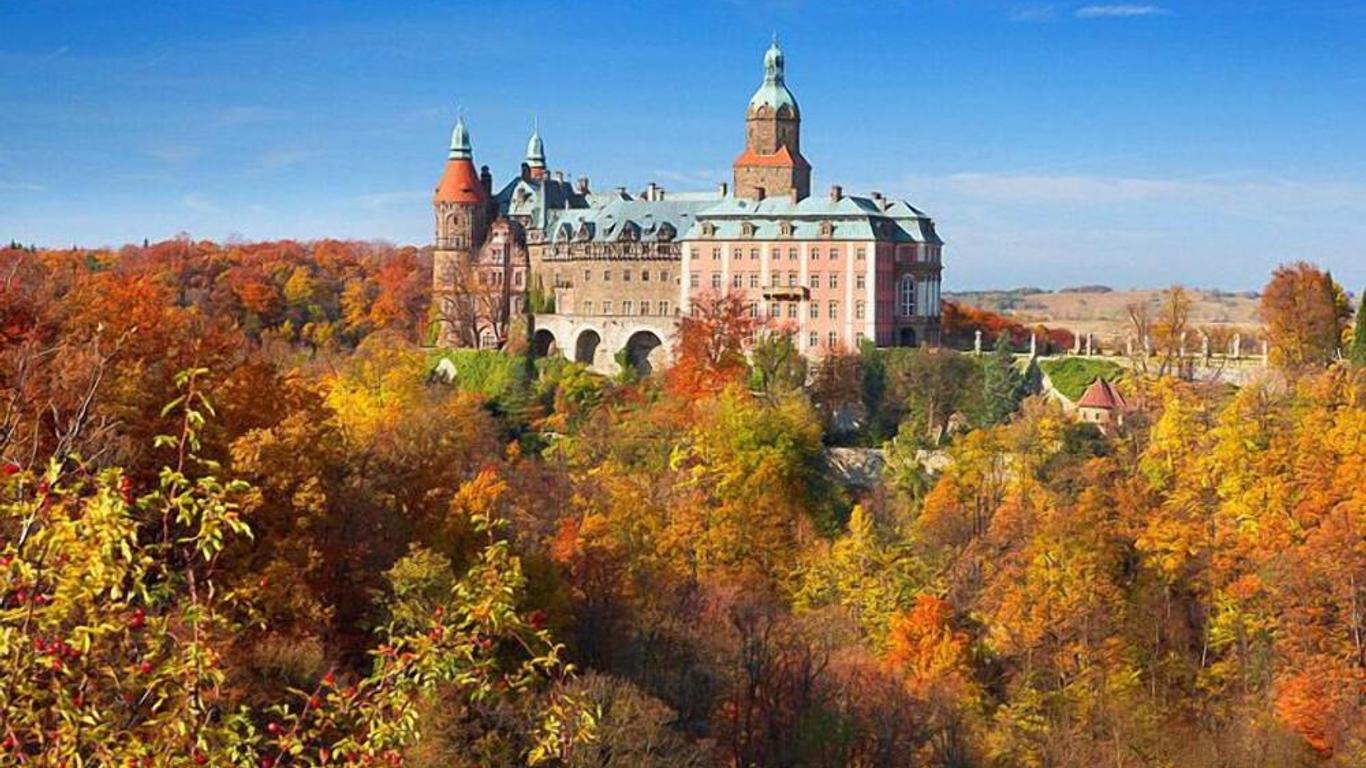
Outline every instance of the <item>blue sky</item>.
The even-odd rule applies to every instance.
[[[594,187],[708,189],[725,179],[743,140],[743,107],[760,77],[762,53],[775,30],[783,43],[791,86],[803,108],[803,151],[813,164],[817,194],[832,184],[902,196],[934,215],[946,240],[946,289],[1067,285],[1259,287],[1277,262],[1304,258],[1328,267],[1354,291],[1366,284],[1366,45],[1366,2],[1314,1],[993,2],[989,0],[628,2],[187,2],[127,3],[0,0],[0,238],[57,246],[115,244],[188,232],[206,238],[345,237],[421,244],[430,238],[429,202],[458,105],[470,121],[477,162],[490,164],[499,183],[516,170],[533,117],[538,117],[552,167],[591,177]]]

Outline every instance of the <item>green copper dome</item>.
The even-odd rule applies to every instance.
[[[457,122],[453,129],[452,134],[449,155],[449,159],[471,159],[472,151],[469,132],[462,115],[458,117]]]
[[[799,109],[795,98],[784,82],[784,58],[775,36],[764,57],[764,80],[749,102],[750,111],[766,106],[776,112],[784,106],[788,107],[794,117],[799,117]]]
[[[545,155],[543,143],[538,130],[538,126],[534,126],[532,134],[528,142],[525,160],[528,165],[533,168],[541,168],[545,167]]]

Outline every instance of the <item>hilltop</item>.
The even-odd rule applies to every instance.
[[[1043,324],[1084,333],[1093,333],[1103,339],[1123,337],[1128,329],[1127,306],[1145,303],[1157,308],[1163,289],[1116,289],[1101,285],[1086,285],[1053,290],[1028,287],[1002,290],[943,293],[944,298],[968,306],[1001,314],[1024,325]],[[1249,291],[1234,292],[1211,289],[1188,289],[1192,300],[1191,323],[1196,327],[1255,328],[1261,326],[1257,313],[1258,293]]]

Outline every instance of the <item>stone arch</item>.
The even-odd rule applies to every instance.
[[[657,334],[649,330],[638,330],[630,335],[624,347],[627,361],[637,373],[643,376],[651,374],[661,361],[663,341]]]
[[[559,352],[559,348],[558,341],[553,332],[545,328],[540,328],[535,331],[532,338],[532,353],[534,358],[544,358]]]
[[[903,347],[917,347],[917,338],[915,329],[907,327],[901,329],[899,335],[899,345]]]
[[[601,344],[602,338],[598,332],[592,329],[585,329],[578,335],[575,345],[574,360],[590,366],[594,364],[598,348]]]

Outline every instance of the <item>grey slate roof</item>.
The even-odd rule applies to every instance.
[[[716,204],[716,200],[663,200],[621,199],[617,198],[590,208],[553,211],[547,238],[552,242],[580,241],[586,237],[596,242],[613,242],[621,239],[623,231],[630,231],[629,239],[642,242],[679,239],[692,228],[694,219],[699,211]],[[668,229],[672,229],[672,235],[663,239],[659,236]]]
[[[880,202],[869,197],[843,196],[838,200],[813,195],[795,204],[788,197],[775,197],[757,201],[743,198],[729,198],[698,213],[694,229],[683,236],[687,239],[703,239],[702,221],[714,225],[713,239],[733,239],[742,237],[745,222],[755,227],[751,236],[757,239],[779,238],[783,222],[791,223],[793,239],[818,239],[821,235],[821,222],[828,221],[833,224],[832,240],[878,240],[912,243],[942,244],[928,215],[904,201],[884,199]]]

